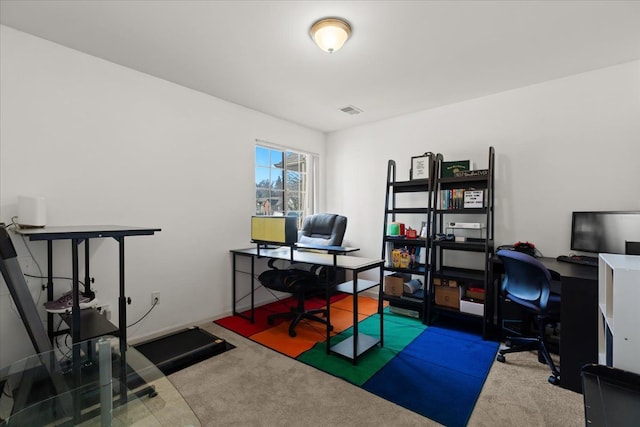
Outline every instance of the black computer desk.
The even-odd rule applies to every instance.
[[[384,321],[382,307],[382,290],[380,286],[383,280],[383,270],[384,260],[376,258],[369,258],[341,255],[356,251],[360,249],[344,247],[296,244],[295,247],[281,247],[268,249],[262,248],[258,245],[251,248],[231,250],[233,262],[232,273],[233,314],[244,318],[252,323],[254,322],[254,304],[255,280],[251,280],[250,291],[251,298],[250,317],[237,311],[236,288],[237,256],[250,258],[251,268],[249,273],[251,278],[255,278],[255,260],[260,257],[316,265],[321,265],[351,272],[353,276],[352,280],[337,285],[334,289],[353,295],[353,336],[335,345],[331,345],[331,338],[330,329],[327,325],[326,332],[327,354],[334,353],[350,359],[355,366],[360,356],[378,344],[382,347],[384,343],[383,336]],[[378,311],[380,319],[380,337],[374,337],[358,332],[358,293],[378,286]],[[377,268],[379,272],[379,279],[375,281],[357,278],[360,273]],[[329,253],[321,253],[296,250],[303,249],[322,250]],[[326,299],[326,306],[330,307],[329,288],[327,286]],[[325,320],[330,324],[330,309]]]
[[[547,268],[560,276],[561,310],[560,357],[561,387],[577,392],[582,392],[581,379],[581,369],[583,365],[598,362],[598,269],[594,267],[561,262],[553,258],[543,258],[538,258]],[[492,261],[492,275],[494,281],[500,280],[500,276],[503,271],[502,266],[498,258],[494,257]],[[496,317],[498,326],[502,324],[501,304],[497,304]],[[495,289],[500,289],[499,284],[495,284]]]

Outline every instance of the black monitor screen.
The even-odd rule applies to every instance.
[[[640,211],[600,211],[598,212],[573,212],[571,236],[571,250],[595,253],[604,253],[625,254],[625,241],[640,242]]]

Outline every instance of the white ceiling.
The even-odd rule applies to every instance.
[[[470,99],[633,60],[640,59],[640,1],[202,1],[134,0],[126,1],[90,0],[55,1],[0,0],[0,23],[113,62],[284,119],[327,132]],[[342,50],[330,55],[313,45],[307,30],[316,19],[335,15],[349,20],[354,33]],[[365,111],[353,117],[338,110],[351,104]]]

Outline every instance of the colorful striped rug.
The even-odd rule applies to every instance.
[[[416,319],[391,313],[385,307],[384,320],[384,347],[377,346],[358,359],[357,365],[339,356],[326,354],[326,330],[320,323],[302,321],[296,328],[297,337],[291,338],[288,334],[288,321],[281,320],[270,326],[267,321],[268,314],[286,311],[296,303],[292,298],[288,298],[255,309],[255,324],[237,316],[231,316],[215,321],[220,325],[267,347],[345,380],[370,392],[447,426],[463,426],[467,423],[498,349],[498,342],[483,341],[480,334],[462,324],[443,319],[428,327]],[[352,295],[336,294],[331,300],[332,346],[352,335]],[[360,296],[358,303],[359,332],[379,337],[379,317],[376,299]],[[307,299],[307,308],[324,307],[324,298]]]

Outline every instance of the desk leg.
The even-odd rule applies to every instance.
[[[379,281],[380,285],[378,287],[379,292],[378,299],[378,311],[380,319],[380,346],[383,347],[384,345],[384,328],[383,309],[384,311],[383,302],[383,283],[384,277],[382,268],[379,268],[380,272],[380,276]]]
[[[126,330],[127,326],[126,313],[125,280],[125,256],[124,237],[122,236],[117,238],[119,245],[119,328],[120,360],[120,398],[122,403],[126,403],[128,399],[127,392],[127,386],[126,382],[127,374],[126,351],[126,345],[127,335]]]
[[[84,243],[85,247],[85,283],[84,287],[85,295],[91,297],[92,295],[91,287],[90,270],[90,256],[89,239],[86,239]]]
[[[353,365],[357,365],[358,353],[358,305],[357,278],[358,274],[355,270],[353,273],[353,337]]]
[[[561,277],[561,314],[560,355],[561,387],[577,392],[582,392],[581,375],[581,369],[583,365],[591,363],[598,363],[598,285],[597,280],[590,280],[565,277]]]
[[[331,334],[330,330],[331,326],[330,308],[330,291],[332,283],[327,281],[325,289],[325,303],[327,311],[327,315],[326,318],[327,322],[326,329],[326,354],[330,356],[331,338]],[[327,275],[327,280],[330,280],[330,275]]]
[[[251,323],[253,324],[255,321],[255,306],[254,302],[255,294],[254,280],[255,274],[255,258],[251,256],[251,275],[250,279],[251,297]]]
[[[80,332],[80,319],[79,296],[79,276],[78,251],[79,239],[72,239],[72,285],[73,289],[72,324],[71,330],[72,342],[72,359],[73,381],[73,392],[74,422],[79,422],[81,418],[80,395],[81,373]]]
[[[233,253],[232,258],[232,314],[235,315],[237,314],[236,305],[236,297],[237,299],[236,292],[237,294],[236,287],[236,275],[237,263],[236,258],[237,254]]]
[[[53,256],[52,241],[48,239],[47,244],[47,264],[48,262],[47,271],[47,301],[52,301],[54,296],[53,275]],[[54,345],[55,336],[54,336],[53,313],[47,312],[47,326],[49,338],[53,349]]]
[[[252,324],[255,323],[255,285],[254,281],[255,271],[254,257],[250,256],[251,261],[250,274],[250,285],[251,315],[247,316],[244,314],[237,311],[237,258],[236,260],[237,254],[233,252],[232,265],[232,312],[234,316],[238,316],[250,321]],[[246,295],[241,298],[242,301],[246,296]]]
[[[95,298],[95,294],[91,291],[90,278],[90,257],[89,240],[88,238],[84,240],[85,258],[84,262],[85,264],[85,277],[84,288],[82,294],[90,298]],[[87,347],[87,357],[89,361],[93,362],[94,358],[93,349],[93,345],[89,344]]]

